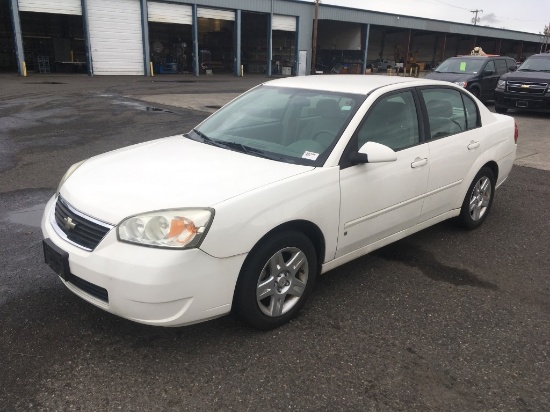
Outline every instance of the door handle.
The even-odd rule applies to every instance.
[[[472,150],[478,148],[480,146],[480,142],[478,141],[471,141],[468,146],[467,145],[468,150]]]
[[[417,157],[411,164],[411,167],[414,168],[422,167],[428,163],[428,159],[426,158],[421,158]]]

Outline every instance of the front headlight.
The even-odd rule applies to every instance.
[[[453,83],[461,87],[466,88],[468,83],[464,81],[460,82],[455,82]]]
[[[498,80],[496,89],[503,89],[505,88],[506,82],[505,80]]]
[[[81,161],[70,166],[62,178],[58,186],[56,191],[56,195],[59,195],[59,192],[62,186],[68,179],[86,160],[86,159],[82,161]]]
[[[177,209],[152,212],[130,217],[121,222],[117,228],[117,236],[120,241],[147,246],[166,248],[193,248],[199,246],[207,231],[213,219],[214,213],[213,209]]]

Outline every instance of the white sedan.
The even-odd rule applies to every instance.
[[[266,330],[283,324],[298,314],[311,291],[317,275],[450,217],[470,229],[480,226],[488,216],[496,188],[506,180],[514,162],[518,132],[512,117],[494,114],[463,88],[442,82],[395,77],[346,75],[295,77],[267,82],[240,96],[186,134],[169,137],[117,150],[82,161],[70,167],[45,209],[42,224],[45,261],[72,292],[100,308],[133,321],[151,325],[180,326],[218,317],[232,311],[251,326]]]

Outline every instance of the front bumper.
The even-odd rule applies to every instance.
[[[510,108],[536,110],[550,110],[550,93],[546,93],[543,95],[533,95],[518,93],[511,93],[497,89],[495,92],[495,105]]]
[[[85,300],[111,313],[140,323],[163,326],[179,326],[200,322],[226,314],[230,311],[234,290],[238,276],[246,255],[242,255],[219,259],[211,256],[199,249],[173,250],[146,247],[119,242],[116,237],[116,229],[112,229],[94,250],[90,252],[73,245],[60,237],[50,223],[50,215],[55,206],[55,197],[52,197],[46,206],[41,225],[44,238],[49,239],[55,245],[69,254],[69,262],[70,272],[77,277],[74,282],[62,280],[67,288]],[[109,299],[100,299],[91,292],[88,284],[105,289]]]

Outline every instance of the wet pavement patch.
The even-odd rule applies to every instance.
[[[151,106],[147,106],[139,103],[133,102],[117,101],[113,101],[113,104],[118,105],[122,105],[131,107],[137,110],[144,111],[160,113],[166,113],[173,114],[173,112],[172,111],[161,108]]]
[[[148,106],[146,106],[146,111],[161,112],[170,113],[174,113],[171,111],[160,108]]]
[[[164,80],[160,81],[153,81],[153,83],[197,83],[200,81],[194,80]]]
[[[445,265],[437,260],[432,253],[420,249],[409,243],[399,242],[399,243],[387,246],[374,253],[385,260],[398,262],[410,267],[416,268],[432,280],[447,282],[455,286],[468,286],[494,290],[498,290],[497,285],[480,279],[473,273],[468,270]]]
[[[14,211],[7,213],[7,221],[12,223],[35,227],[40,227],[42,215],[43,215],[45,206],[47,204],[43,203],[34,206]]]
[[[46,84],[57,85],[62,84],[66,84],[68,83],[61,82],[49,81],[51,82],[45,81],[43,82],[29,82],[24,84]]]

